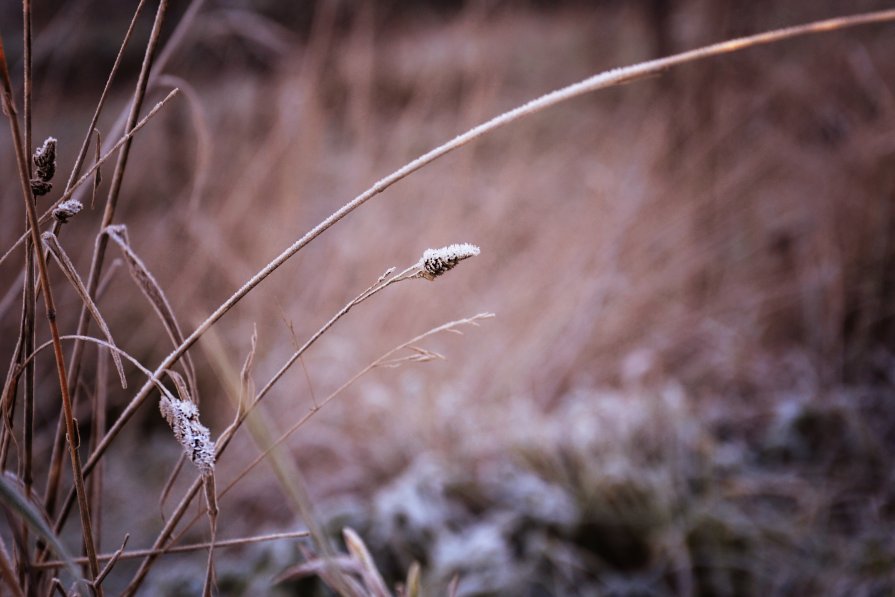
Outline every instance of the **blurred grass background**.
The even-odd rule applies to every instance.
[[[326,336],[270,397],[269,418],[284,429],[378,354],[432,326],[487,310],[498,314],[480,329],[432,343],[448,361],[372,374],[314,417],[289,443],[320,518],[335,534],[346,523],[360,531],[392,584],[417,560],[434,595],[459,573],[461,595],[885,595],[894,592],[895,431],[893,327],[895,194],[895,45],[890,27],[879,26],[801,39],[687,66],[651,79],[581,98],[497,132],[401,182],[316,241],[252,294],[218,326],[216,335],[237,375],[255,324],[260,332],[256,380],[263,384],[292,351],[291,326],[300,342],[388,267],[413,264],[424,249],[462,241],[480,244],[483,254],[436,283],[404,284],[355,311]],[[187,92],[137,138],[118,217],[189,329],[286,245],[380,177],[460,131],[530,98],[598,71],[769,28],[888,6],[880,1],[645,0],[640,2],[208,2],[169,69]],[[133,6],[109,0],[36,4],[35,139],[57,136],[62,170],[70,166]],[[155,497],[178,452],[154,407],[147,408],[111,460],[108,483],[120,484],[121,502],[105,513],[106,545],[118,544],[122,527],[147,538],[159,522]],[[222,503],[222,535],[235,536],[297,523],[271,471],[259,469]],[[124,271],[101,304],[121,346],[151,365],[170,348]],[[260,548],[221,564],[221,590],[249,595],[298,555]],[[233,415],[209,340],[194,351],[202,379],[203,416],[215,436]],[[65,230],[64,243],[79,266],[87,267],[100,201]],[[21,233],[15,185],[3,185],[0,237],[5,248]],[[152,18],[147,10],[118,84],[119,98],[127,98]],[[190,592],[194,570],[187,559],[181,576],[173,565],[156,578],[159,593]],[[248,435],[221,465],[226,479],[258,453]],[[0,23],[14,62],[20,7],[4,2]],[[5,263],[0,272],[12,294],[1,305],[15,310],[18,270]],[[72,296],[58,306],[63,329],[73,329],[78,303]],[[0,176],[13,180],[11,152],[1,145]],[[320,586],[282,585],[283,594],[313,594]],[[2,336],[15,339],[17,318],[6,316]],[[36,434],[46,448],[53,432],[49,423]],[[12,340],[0,344],[0,359],[10,357]],[[44,416],[52,422],[56,406],[46,399]],[[56,391],[48,374],[41,393]],[[110,129],[117,107],[99,128]]]

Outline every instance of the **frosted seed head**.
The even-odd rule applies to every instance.
[[[480,254],[480,247],[467,243],[461,244],[455,244],[437,249],[428,249],[424,252],[420,262],[421,270],[420,275],[429,280],[433,280],[456,266],[460,261]]]
[[[84,205],[79,201],[75,199],[71,199],[61,203],[52,212],[53,216],[60,222],[65,223],[72,217],[81,211]]]
[[[48,137],[40,147],[35,150],[32,159],[36,169],[35,178],[46,183],[50,181],[55,174],[56,164],[56,149],[57,139],[53,137]]]
[[[180,444],[191,461],[195,464],[202,474],[206,476],[214,472],[215,454],[214,444],[210,441],[210,432],[199,420],[199,410],[195,403],[163,395],[160,401],[160,411],[172,430],[176,439]]]

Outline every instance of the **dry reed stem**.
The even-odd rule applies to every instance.
[[[211,314],[181,345],[165,358],[156,370],[154,377],[158,377],[178,360],[195,342],[205,332],[256,286],[291,257],[323,232],[370,199],[403,178],[448,153],[502,126],[577,96],[651,75],[670,67],[799,36],[813,34],[866,24],[895,20],[895,9],[815,22],[731,40],[659,59],[607,71],[542,96],[473,128],[403,166],[378,182],[317,225],[257,273]],[[134,397],[85,463],[87,475],[120,431],[151,391],[153,385],[148,381]],[[59,517],[61,522],[71,505],[72,497],[70,493]]]
[[[120,63],[124,50],[130,39],[135,23],[145,3],[141,0],[136,9],[124,38],[89,126],[68,182],[63,196],[74,193],[76,186],[71,185],[85,158],[91,135],[94,130]],[[57,427],[51,458],[50,472],[45,491],[45,501],[48,511],[52,513],[55,508],[60,480],[61,435],[61,427]],[[105,238],[101,237],[97,242],[88,278],[87,295],[91,297],[95,295],[101,268],[97,268],[94,276],[94,267],[97,263],[97,254],[104,250]],[[71,376],[70,385],[77,389],[82,357],[82,345],[76,342],[71,355],[69,370]],[[86,306],[81,310],[75,335],[85,335],[89,321]],[[139,82],[133,99],[132,116],[138,112],[143,99]],[[145,53],[149,55],[154,48],[152,40],[156,39],[160,20],[158,15]],[[125,163],[131,142],[129,138],[122,145],[117,166],[122,164],[122,155]],[[132,121],[125,131],[129,133],[135,129]],[[164,8],[160,3],[159,12],[164,14]],[[98,177],[93,187],[94,195],[98,181]],[[120,187],[120,180],[118,180],[119,187],[115,189],[115,197]],[[94,167],[98,173],[100,161]],[[143,68],[146,68],[146,57],[144,56]],[[82,183],[89,173],[77,182]]]
[[[540,97],[475,127],[407,164],[376,183],[369,189],[346,204],[308,232],[252,277],[200,325],[179,347],[163,360],[152,376],[156,379],[188,350],[200,336],[256,286],[291,257],[326,230],[370,199],[403,178],[448,153],[502,126],[582,94],[627,82],[659,72],[670,67],[799,36],[818,33],[866,24],[895,20],[895,9],[811,23],[732,40],[663,58],[607,71]],[[91,455],[84,467],[89,472],[152,389],[154,383],[148,382],[134,397]],[[63,509],[60,520],[65,516],[69,506]]]
[[[88,151],[92,135],[96,129],[98,121],[106,102],[110,89],[119,69],[124,52],[132,36],[137,21],[147,0],[139,0],[122,42],[119,47],[115,60],[107,78],[104,88],[98,101],[80,149],[65,187],[65,191],[72,189],[75,180],[79,174]]]
[[[735,39],[659,59],[607,71],[542,96],[477,126],[410,162],[379,181],[325,219],[290,246],[258,272],[202,322],[182,344],[165,358],[156,370],[155,376],[160,376],[169,368],[213,325],[246,295],[290,258],[325,231],[353,211],[400,180],[450,152],[502,126],[583,94],[628,82],[660,72],[670,67],[796,37],[873,23],[895,20],[895,9],[827,20]],[[85,464],[85,471],[89,472],[153,388],[148,381],[129,403]]]
[[[190,169],[193,175],[187,205],[190,210],[197,211],[200,207],[201,198],[207,188],[211,173],[212,137],[199,94],[190,83],[183,79],[172,75],[164,75],[159,78],[159,85],[167,86],[180,89],[187,103],[194,129],[196,144],[196,153],[195,162]]]
[[[162,288],[143,261],[133,250],[129,242],[126,225],[114,225],[106,228],[105,233],[118,245],[122,252],[132,278],[142,293],[149,302],[161,321],[172,343],[176,347],[183,343],[184,336],[170,303]],[[187,353],[184,357],[184,366],[190,387],[190,395],[198,404],[199,398],[194,363]]]
[[[98,576],[94,581],[94,585],[99,585],[111,571],[114,566],[121,558],[125,552],[125,549],[130,536],[129,534],[125,534],[121,547],[113,553],[104,567]],[[98,555],[98,559],[102,560],[102,558]]]
[[[31,497],[33,478],[33,452],[35,368],[31,362],[25,368],[23,390],[23,450],[19,468],[24,485],[26,497]],[[23,104],[24,150],[26,155],[31,155],[32,139],[32,93],[33,89],[32,56],[32,27],[31,0],[23,0]],[[23,288],[23,305],[21,334],[18,346],[22,349],[18,356],[26,355],[33,350],[35,342],[35,321],[36,307],[34,250],[39,250],[29,241],[25,250],[25,272]],[[23,540],[20,546],[21,553],[20,566],[26,566],[28,559],[28,527],[23,524]],[[27,174],[31,179],[31,164],[29,160]]]
[[[108,355],[103,351],[96,351],[96,389],[93,393],[90,442],[90,449],[94,448],[98,439],[105,431],[107,424],[108,392]],[[91,509],[95,530],[97,552],[101,550],[102,526],[102,510],[104,485],[103,480],[103,467],[102,462],[90,477],[88,489],[91,499]],[[100,577],[104,576],[101,570]]]
[[[261,535],[236,539],[220,540],[214,543],[215,548],[241,547],[247,545],[279,540],[307,538],[311,535],[306,531],[280,533]],[[144,558],[150,555],[167,555],[205,550],[211,547],[210,542],[167,547],[164,551],[149,549],[126,551],[117,556],[118,560],[126,560]],[[57,560],[35,564],[35,567],[45,569],[58,568],[65,565],[64,561]],[[97,556],[100,561],[113,560],[118,552],[112,554],[101,554]],[[81,564],[85,562],[86,558],[75,558],[71,561],[76,564]]]
[[[88,558],[91,578],[96,578],[98,571],[93,541],[93,536],[80,459],[75,442],[76,436],[65,366],[56,318],[56,312],[45,259],[42,251],[35,250],[40,281],[43,291],[45,309],[52,339],[68,436],[73,477],[79,508],[83,539]],[[3,108],[9,122],[27,216],[30,225],[31,241],[35,248],[40,246],[38,219],[28,176],[28,168],[16,115],[7,63],[1,36],[0,39],[0,75],[3,87],[2,94]],[[102,590],[98,587],[97,594],[102,596]]]
[[[180,91],[176,89],[170,92],[163,100],[156,104],[138,124],[118,141],[109,152],[103,155],[102,159],[98,161],[67,191],[63,195],[42,217],[51,217],[54,210],[59,205],[71,198],[74,193],[94,172],[98,172],[101,165],[120,147],[130,139],[169,101]],[[45,495],[45,501],[48,511],[53,511],[55,507],[56,495],[58,490],[59,474],[58,458],[54,456],[51,463],[51,472]],[[15,248],[15,244],[4,256],[0,258],[0,264]],[[78,363],[73,360],[73,365]],[[54,445],[59,445],[58,440]],[[91,296],[96,295],[95,291]]]

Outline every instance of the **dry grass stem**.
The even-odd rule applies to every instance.
[[[263,543],[281,540],[300,539],[308,538],[310,534],[306,531],[296,531],[271,534],[267,534],[235,539],[217,540],[214,545],[217,548],[241,547],[254,544]],[[120,561],[135,559],[140,559],[152,554],[154,550],[148,549],[140,550],[124,551],[120,555],[112,554],[98,554],[99,561],[109,561],[116,557]],[[169,555],[186,553],[205,550],[211,547],[210,541],[196,544],[170,546],[156,555]],[[37,568],[45,569],[58,568],[64,565],[63,561],[57,560],[36,564]],[[86,558],[75,558],[71,561],[75,564],[86,564]]]
[[[448,153],[494,130],[512,122],[583,94],[617,85],[660,72],[670,67],[796,37],[866,24],[895,20],[895,9],[817,22],[736,39],[726,42],[627,67],[613,69],[547,94],[500,115],[474,128],[412,161],[379,181],[318,224],[259,271],[203,321],[183,343],[163,360],[154,373],[154,377],[159,377],[178,360],[213,325],[258,285],[290,258],[329,228],[372,198],[402,179]],[[148,396],[153,384],[148,381],[132,399],[84,465],[88,474],[121,430]]]
[[[12,595],[161,594],[171,588],[160,556],[192,552],[189,590],[204,597],[230,591],[225,548],[300,537],[274,563],[276,582],[299,581],[347,597],[523,593],[601,591],[619,579],[664,595],[777,589],[886,592],[895,541],[873,525],[894,515],[879,508],[893,488],[885,476],[894,421],[884,400],[893,378],[888,273],[895,257],[890,238],[895,219],[873,194],[890,191],[886,132],[895,108],[879,40],[835,39],[842,61],[836,92],[794,117],[791,99],[818,101],[820,85],[809,86],[758,52],[728,79],[686,68],[640,95],[628,88],[595,103],[522,128],[509,152],[491,145],[492,133],[571,100],[688,65],[790,39],[895,20],[895,8],[781,28],[671,54],[672,45],[705,38],[707,23],[733,28],[733,0],[695,16],[673,1],[588,9],[639,30],[608,63],[631,63],[630,56],[664,56],[586,76],[609,43],[568,25],[585,11],[572,5],[551,19],[557,44],[541,51],[566,63],[521,61],[526,37],[544,32],[530,15],[487,29],[503,13],[491,7],[464,7],[448,44],[463,43],[462,55],[443,51],[441,29],[413,38],[372,4],[357,11],[332,0],[307,8],[302,36],[244,9],[217,11],[198,32],[202,50],[168,67],[206,3],[195,0],[178,7],[179,23],[166,29],[170,0],[159,0],[132,62],[129,48],[147,1],[113,17],[125,36],[68,54],[90,1],[57,10],[32,56],[32,0],[22,0],[21,96],[17,96],[0,34],[0,103],[11,133],[8,191],[21,195],[4,234],[12,245],[0,258],[15,285],[0,300],[6,324],[8,366],[0,400],[0,504],[8,516],[0,546],[0,585]],[[371,384],[352,401],[331,403],[371,372],[446,360],[437,343],[495,316],[487,311],[417,333],[420,321],[457,305],[444,296],[428,296],[425,309],[405,308],[402,292],[366,306],[376,331],[345,341],[334,328],[357,306],[403,280],[437,280],[482,250],[460,242],[412,254],[413,264],[364,277],[369,263],[418,238],[449,236],[458,221],[501,265],[467,282],[473,300],[511,303],[500,337],[481,342],[459,367],[436,366],[423,381],[403,368],[395,388]],[[321,244],[322,266],[292,259],[348,215],[400,182],[413,204],[349,223],[350,242]],[[148,168],[133,150],[137,133],[182,91],[185,101],[139,149],[162,159]],[[867,192],[866,205],[840,201],[813,176],[832,164],[844,171],[836,192]],[[268,522],[288,517],[308,530],[221,540]],[[431,164],[483,139],[463,153],[445,186],[426,179]],[[278,309],[290,332],[267,342],[264,316],[247,332],[254,313]],[[191,73],[219,62],[229,69],[210,97]],[[258,289],[269,275],[301,267],[288,288]],[[797,175],[810,182],[805,193],[749,195],[782,188]],[[82,133],[63,118],[73,113],[90,120],[76,156],[67,155]],[[109,367],[127,390],[126,362],[138,370],[139,389],[117,392]],[[298,361],[304,370],[282,396],[270,396]],[[96,104],[84,102],[84,80],[103,86]],[[217,52],[222,32],[250,47]],[[766,142],[740,163],[740,140]],[[103,214],[78,214],[104,192]],[[123,263],[139,291],[113,277]],[[401,39],[379,43],[376,35],[394,26]],[[74,158],[64,189],[55,174]],[[442,196],[436,210],[416,198],[432,194]],[[52,258],[68,282],[53,286]],[[300,43],[300,58],[289,61],[287,41]],[[136,76],[119,95],[121,69]],[[780,79],[749,89],[765,71]],[[172,437],[147,406],[154,399]],[[365,247],[354,241],[376,234],[381,244]],[[176,246],[181,262],[158,262]],[[146,549],[128,550],[129,530]],[[285,311],[299,305],[295,329]],[[232,310],[237,325],[217,325]]]
[[[109,328],[98,308],[88,293],[73,264],[59,242],[57,237],[53,233],[48,231],[42,235],[43,245],[56,260],[66,277],[75,289],[84,306],[95,321],[111,346],[117,348]],[[118,351],[114,349],[111,353],[123,389],[128,387],[122,364]]]

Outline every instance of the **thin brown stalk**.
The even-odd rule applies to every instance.
[[[68,198],[71,198],[72,194],[99,169],[102,164],[149,122],[152,117],[180,91],[176,89],[170,92],[163,100],[156,104],[152,110],[131,130],[126,134],[99,160],[66,191],[60,199],[41,217],[46,218],[51,217],[53,208]],[[61,470],[61,459],[59,459],[57,451],[54,451],[44,500],[47,506],[48,511],[52,512],[55,508],[56,497]],[[14,250],[15,246],[0,258],[0,263]],[[95,292],[90,295],[95,297]],[[61,446],[58,442],[54,445]]]
[[[95,578],[98,573],[91,523],[80,459],[75,442],[76,434],[62,348],[56,318],[56,311],[43,252],[37,249],[34,253],[37,259],[39,277],[43,292],[46,315],[52,339],[68,435],[73,477],[77,495],[82,529],[82,536],[87,553],[91,578]],[[23,197],[30,226],[31,241],[36,248],[40,246],[38,219],[29,182],[27,162],[14,106],[11,83],[1,37],[0,38],[0,75],[3,87],[3,107],[9,121]],[[102,591],[98,589],[98,593],[101,597]]]
[[[33,88],[32,67],[32,14],[31,0],[23,0],[22,4],[23,8],[23,101],[24,147],[26,156],[31,155],[32,145],[32,92]],[[30,162],[27,173],[31,174]]]
[[[191,188],[187,202],[188,208],[192,211],[198,210],[210,178],[210,166],[212,154],[212,137],[199,94],[190,83],[183,79],[172,75],[164,75],[159,78],[158,84],[180,89],[186,99],[194,129],[196,145],[196,152],[195,163],[190,169],[193,174]]]
[[[157,314],[175,348],[183,342],[184,336],[170,303],[162,288],[143,261],[134,251],[130,245],[127,233],[127,228],[123,225],[106,227],[106,233],[113,242],[118,245],[122,252],[132,278]],[[183,359],[184,367],[190,387],[190,392],[195,402],[199,402],[198,388],[194,365],[190,356],[186,354]]]
[[[215,573],[214,562],[214,553],[217,534],[217,525],[219,512],[214,472],[203,477],[203,484],[205,491],[207,516],[209,521],[210,537],[206,570],[203,592],[203,597],[212,597]]]
[[[130,536],[129,534],[125,534],[121,547],[113,553],[100,573],[94,581],[94,585],[98,585],[102,583],[105,578],[111,571],[114,566],[121,558],[125,552],[125,549]],[[97,557],[102,561],[103,557],[99,556]]]
[[[35,370],[33,363],[29,363],[25,368],[23,388],[23,410],[22,417],[23,449],[20,465],[20,475],[23,481],[26,498],[30,499],[33,482],[33,449]],[[32,67],[32,27],[31,0],[23,0],[23,102],[24,152],[26,156],[31,156],[32,140],[32,92],[33,88]],[[23,291],[23,315],[21,331],[21,350],[20,356],[29,354],[33,349],[35,341],[35,315],[36,309],[34,247],[31,242],[27,242],[25,249],[25,273]],[[28,526],[23,524],[22,562],[27,562]],[[31,161],[27,160],[27,174],[30,181],[31,173]],[[33,197],[29,191],[27,201],[33,201]],[[36,582],[32,577],[31,582]]]
[[[75,289],[89,315],[93,318],[110,345],[117,347],[109,328],[97,306],[88,293],[73,264],[56,237],[52,232],[47,232],[42,235],[43,244],[56,261],[63,273]],[[111,354],[123,388],[128,388],[120,356],[114,350]]]
[[[108,356],[104,351],[99,350],[95,352],[97,356],[96,375],[96,387],[93,400],[93,411],[91,419],[93,426],[90,439],[90,449],[94,448],[98,438],[104,434],[107,425],[108,391]],[[101,550],[102,524],[103,472],[103,467],[101,463],[91,476],[89,483],[89,491],[91,495],[91,509],[93,516],[97,546],[97,551]],[[101,582],[102,572],[95,582]]]
[[[309,533],[305,531],[296,531],[225,540],[219,540],[214,543],[215,548],[241,547],[246,545],[279,540],[305,538],[309,537]],[[169,547],[162,551],[151,549],[125,551],[118,556],[118,560],[140,559],[152,555],[167,555],[192,552],[204,550],[211,548],[211,542],[203,542],[194,544],[174,546]],[[45,569],[62,567],[66,563],[58,559],[34,565],[35,567]],[[101,554],[97,556],[100,561],[113,560],[118,552],[112,554]],[[76,564],[84,563],[85,558],[75,558],[71,561]]]
[[[895,20],[895,9],[815,22],[735,39],[662,58],[606,71],[542,96],[495,117],[473,128],[399,168],[344,205],[288,247],[250,279],[201,323],[183,343],[162,361],[154,373],[152,383],[147,382],[131,400],[86,462],[83,470],[89,473],[125,425],[149,395],[156,381],[213,325],[258,285],[294,255],[343,218],[374,197],[404,178],[449,153],[501,127],[573,98],[598,90],[618,85],[659,73],[671,67],[800,36],[815,34],[862,25]],[[57,520],[57,527],[72,504],[71,493]]]
[[[144,7],[146,0],[139,0],[115,59],[98,102],[72,169],[68,180],[66,184],[65,191],[72,189],[86,158],[90,143],[106,101],[113,82],[119,69],[124,52],[129,43],[137,21]]]
[[[96,156],[94,169],[96,173],[94,180],[92,206],[100,178],[100,172],[99,167],[104,160],[100,160],[99,155],[101,145],[100,136],[96,126],[106,102],[109,91],[120,66],[124,51],[130,40],[137,20],[145,4],[145,0],[140,0],[137,6],[119,49],[103,90],[95,108],[94,113],[69,177],[63,195],[72,194],[77,187],[75,180],[80,172],[86,157],[92,135],[96,130]],[[55,506],[55,496],[58,491],[59,473],[61,469],[62,439],[63,429],[60,416],[53,443],[53,453],[51,457],[50,472],[44,498],[51,513]],[[77,344],[69,362],[70,385],[74,385],[80,373],[80,345]],[[58,232],[54,226],[54,233]]]

